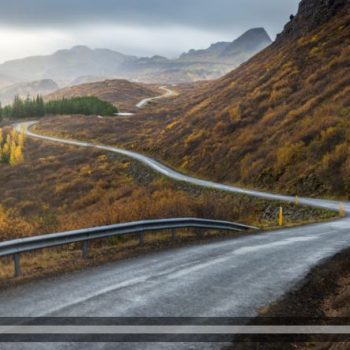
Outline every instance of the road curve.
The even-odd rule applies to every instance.
[[[166,87],[167,86],[162,86],[159,88],[165,91],[165,93],[156,97],[146,98],[140,101],[136,106],[138,108],[142,108],[152,101],[165,98],[168,98],[176,95],[176,93],[172,90]]]
[[[264,234],[216,242],[211,244],[180,248],[170,251],[156,253],[71,274],[28,284],[0,292],[0,316],[57,316],[170,317],[221,317],[252,317],[257,314],[257,310],[280,297],[305,276],[312,267],[350,245],[350,218],[345,218],[337,221],[275,231]],[[176,180],[210,188],[288,202],[293,201],[293,197],[244,189],[188,176],[180,173],[147,156],[115,147],[73,140],[68,140],[35,134],[30,128],[35,122],[17,125],[18,130],[23,125],[28,136],[47,141],[90,148],[95,148],[124,155],[139,161],[162,174]],[[220,344],[182,344],[143,344],[141,349],[174,349],[185,348],[202,349],[219,348]],[[33,345],[27,344],[22,348],[35,349],[80,349],[82,344],[38,344]],[[338,209],[339,202],[320,199],[300,198],[300,203],[333,209]],[[120,344],[117,349],[140,348],[140,345]],[[117,348],[109,344],[99,344],[99,349],[112,349]],[[11,344],[1,344],[1,349],[14,349]],[[95,345],[86,344],[83,349],[96,349]],[[346,212],[350,212],[350,203],[345,203]]]
[[[168,98],[176,95],[176,92],[170,89],[169,90],[166,86],[162,86],[158,88],[165,91],[165,93],[161,95],[159,95],[154,97],[146,98],[142,100],[138,103],[136,105],[137,108],[140,109],[144,107],[149,103],[154,100],[162,99],[164,98]],[[117,116],[132,116],[136,113],[128,112],[119,112],[114,114]],[[100,119],[105,119],[105,117],[98,115],[97,118]]]
[[[159,162],[152,158],[136,152],[116,147],[74,140],[65,139],[37,134],[29,129],[38,122],[37,121],[20,123],[15,126],[18,131],[23,130],[26,134],[28,136],[42,140],[88,148],[94,148],[127,156],[138,161],[165,176],[175,180],[189,183],[195,185],[224,191],[234,193],[245,194],[251,196],[268,199],[289,202],[293,202],[295,197],[271,193],[246,189],[238,187],[192,177],[178,172]],[[301,197],[300,196],[299,203],[319,207],[338,210],[339,206],[339,201]],[[345,210],[350,213],[350,203],[346,202],[345,205]]]

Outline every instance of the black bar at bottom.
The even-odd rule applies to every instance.
[[[11,342],[15,343],[20,342],[92,342],[94,343],[99,342],[166,342],[170,343],[185,342],[208,342],[219,343],[223,342],[246,343],[283,343],[306,342],[330,342],[334,343],[341,342],[350,342],[350,335],[346,335],[342,334],[338,335],[286,335],[262,335],[236,336],[221,334],[220,335],[202,334],[198,335],[194,334],[178,334],[174,335],[160,334],[162,335],[154,334],[102,334],[31,334],[0,334],[0,343]]]

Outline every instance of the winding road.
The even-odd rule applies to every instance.
[[[176,95],[175,91],[174,91],[170,89],[165,86],[161,86],[160,89],[164,91],[165,91],[165,93],[156,97],[146,98],[140,101],[136,106],[139,109],[144,107],[149,103],[155,100],[166,98],[168,98]]]
[[[210,244],[187,247],[155,253],[74,273],[69,275],[38,281],[0,292],[0,316],[89,316],[142,317],[254,317],[260,308],[274,301],[292,288],[319,262],[350,246],[350,218],[345,218],[337,221],[274,231],[263,234],[215,242]],[[18,125],[17,129],[24,125],[27,136],[47,141],[89,148],[95,148],[124,155],[137,160],[164,175],[173,179],[197,185],[235,193],[244,193],[252,196],[289,202],[294,200],[293,197],[244,189],[188,176],[180,173],[147,156],[115,147],[40,135],[29,129],[35,122]],[[175,344],[169,343],[151,344],[104,344],[84,344],[84,349],[128,349],[132,348],[153,349],[219,349],[222,344]],[[82,349],[82,344],[23,344],[22,349]],[[339,202],[321,199],[299,198],[300,203],[331,209],[338,209]],[[16,349],[15,344],[0,344],[0,349]],[[350,203],[345,203],[345,210],[350,213]]]
[[[159,89],[164,91],[165,92],[161,95],[160,95],[153,97],[143,99],[138,103],[136,105],[137,108],[140,109],[146,106],[146,105],[154,100],[157,100],[167,98],[174,96],[176,96],[176,92],[172,90],[171,90],[165,86],[163,86],[159,87]],[[136,113],[128,112],[119,112],[114,114],[117,116],[132,116]],[[97,118],[100,119],[104,119],[105,117],[98,115]]]

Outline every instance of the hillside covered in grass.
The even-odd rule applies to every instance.
[[[106,80],[104,81],[82,84],[62,89],[51,94],[46,97],[46,100],[55,100],[65,98],[88,96],[94,96],[104,101],[112,103],[122,111],[127,111],[135,109],[135,105],[142,99],[156,96],[160,94],[159,90],[155,86],[131,82],[126,80]]]
[[[198,95],[194,95],[179,115],[164,128],[154,147],[162,151],[164,158],[170,158],[178,166],[206,176],[222,180],[269,188],[275,187],[292,192],[350,194],[350,5],[349,1],[328,2],[329,9],[325,9],[325,1],[305,1],[301,2],[299,14],[288,25],[275,44]],[[300,25],[304,29],[304,21],[309,27],[309,31],[299,30]],[[311,26],[312,19],[316,22]]]
[[[229,74],[215,82],[194,86],[181,96],[160,106],[139,119],[124,118],[116,124],[83,125],[76,119],[49,122],[48,128],[67,133],[74,131],[74,137],[84,136],[107,143],[118,144],[150,154],[187,172],[217,180],[296,194],[326,195],[349,197],[350,191],[350,4],[348,0],[327,1],[323,0],[302,0],[297,14],[278,37],[275,43]]]

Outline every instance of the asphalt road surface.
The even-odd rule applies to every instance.
[[[295,285],[315,265],[323,259],[350,245],[349,218],[335,222],[282,230],[259,235],[223,241],[205,245],[187,247],[149,255],[93,268],[61,277],[48,279],[20,286],[0,293],[0,316],[35,317],[39,316],[92,317],[192,317],[196,316],[211,317],[246,317],[255,316],[259,308],[275,300]],[[133,348],[152,349],[188,349],[190,344],[130,344],[98,344],[85,344],[83,349],[129,349]],[[82,344],[26,344],[23,349],[81,349]],[[192,344],[193,348],[205,349],[220,348],[221,344]],[[0,344],[0,349],[16,349],[17,344]]]
[[[0,316],[36,317],[41,316],[70,316],[156,317],[254,317],[260,308],[274,301],[292,288],[319,262],[350,246],[350,218],[345,218],[331,222],[275,231],[257,235],[221,241],[205,245],[186,247],[144,256],[89,269],[64,276],[38,281],[0,292]],[[38,135],[28,129],[33,123],[23,123],[28,136],[48,141],[98,149],[122,154],[135,159],[166,176],[178,180],[202,186],[271,199],[286,201],[294,201],[293,197],[244,189],[194,178],[181,174],[150,158],[137,153],[113,147]],[[177,344],[173,343],[143,344],[55,344],[20,344],[0,344],[0,349],[167,349],[219,349],[223,344]],[[339,208],[339,202],[319,199],[299,198],[300,203],[326,208],[335,209]],[[345,203],[346,212],[350,212],[350,203]]]

